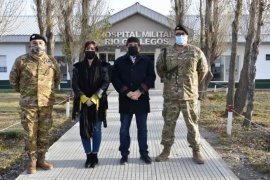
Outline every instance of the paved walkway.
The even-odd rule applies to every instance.
[[[103,134],[101,147],[99,155],[100,164],[93,169],[85,169],[84,165],[86,157],[80,140],[78,123],[73,127],[56,142],[51,146],[47,155],[47,160],[54,165],[54,169],[49,171],[38,169],[37,173],[29,175],[24,172],[17,178],[18,180],[27,179],[53,179],[58,180],[71,179],[116,180],[176,180],[185,179],[193,180],[202,179],[204,180],[238,179],[211,146],[202,138],[202,153],[205,159],[205,164],[201,165],[195,164],[192,159],[192,152],[187,143],[186,136],[186,127],[182,118],[179,118],[176,129],[176,140],[172,150],[172,158],[165,162],[154,162],[150,165],[145,164],[139,157],[138,146],[136,138],[136,125],[133,120],[130,131],[132,139],[128,165],[119,165],[120,155],[118,150],[119,144],[119,129],[120,125],[118,109],[118,96],[116,92],[109,94],[108,127],[103,129]],[[163,121],[161,113],[163,104],[162,91],[154,90],[150,90],[151,100],[151,112],[148,117],[148,133],[149,155],[154,159],[162,150],[160,143],[161,133],[163,125]]]

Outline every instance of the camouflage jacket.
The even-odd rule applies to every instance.
[[[54,58],[50,57],[46,54],[40,57],[35,56],[30,53],[21,56],[16,59],[10,73],[9,78],[10,83],[15,90],[15,91],[20,92],[20,106],[53,106],[55,99],[54,93],[54,89],[59,85],[60,81],[60,70]]]
[[[167,99],[174,100],[193,100],[198,98],[198,87],[201,82],[207,73],[208,71],[208,66],[207,61],[204,54],[198,47],[188,44],[185,49],[181,52],[177,52],[175,45],[169,47],[165,49],[163,49],[159,56],[157,61],[156,66],[157,73],[164,82],[164,89],[163,93],[164,99],[169,98]]]

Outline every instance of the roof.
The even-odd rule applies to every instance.
[[[17,17],[15,22],[10,30],[10,31],[5,32],[4,35],[16,35],[14,36],[21,35],[30,35],[34,33],[39,33],[40,31],[38,26],[37,17],[35,16],[20,16],[18,17]]]
[[[11,29],[3,34],[4,35],[0,38],[0,42],[20,42],[24,43],[25,42],[29,42],[29,36],[35,33],[38,34],[40,34],[40,32],[36,16],[18,16],[16,20]],[[59,35],[55,35],[55,41],[59,43],[60,39]],[[57,32],[57,29],[56,26],[54,31]]]
[[[168,19],[169,18],[165,16],[142,5],[137,2],[135,4],[131,6],[126,8],[119,12],[109,17],[109,22],[112,24],[114,24],[123,20],[133,15],[138,13],[154,21],[170,28],[170,24]]]

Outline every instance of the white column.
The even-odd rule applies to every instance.
[[[70,115],[70,97],[68,94],[66,97],[66,117],[67,119]]]
[[[155,88],[155,89],[162,90],[163,90],[163,88],[164,84],[162,82],[161,84],[161,79],[160,78],[156,73]],[[155,50],[154,57],[154,66],[155,68],[156,66],[156,63],[157,62],[160,52],[161,54],[161,49],[160,48],[156,48]],[[155,69],[156,72],[156,68]]]
[[[230,105],[228,107],[228,114],[227,129],[227,135],[231,135],[232,125],[233,111],[233,107],[234,106]]]
[[[121,56],[122,56],[120,49],[115,49],[115,59],[116,59]]]

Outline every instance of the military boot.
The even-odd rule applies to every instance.
[[[45,153],[38,153],[37,164],[37,166],[45,170],[49,170],[53,169],[53,165],[46,161],[45,158]]]
[[[193,157],[194,161],[198,164],[204,164],[204,160],[199,150],[193,150]]]
[[[28,156],[27,172],[28,174],[32,174],[36,173],[36,157],[35,153],[29,153]]]
[[[158,162],[160,162],[165,161],[171,157],[171,146],[164,146],[164,148],[162,152],[159,156],[157,156],[155,160]]]

